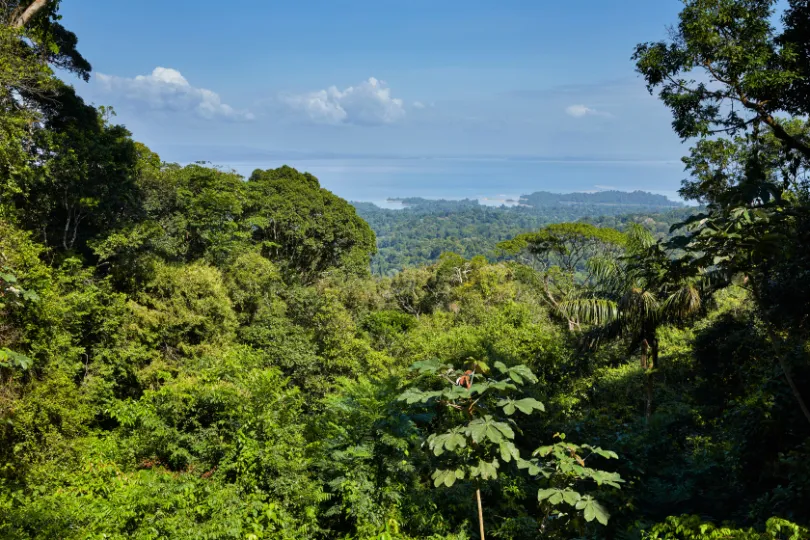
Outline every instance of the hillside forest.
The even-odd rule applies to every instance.
[[[700,207],[672,221],[671,231],[652,226],[670,218],[628,218],[624,209],[589,221],[573,211],[541,221],[529,210],[516,210],[521,230],[507,235],[494,211],[475,207],[457,213],[455,238],[466,238],[488,218],[495,257],[441,244],[409,251],[371,272],[378,239],[405,235],[413,246],[439,229],[437,211],[413,208],[387,224],[372,209],[355,207],[321,187],[315,176],[286,167],[255,171],[247,178],[211,166],[168,164],[115,121],[114,110],[86,103],[57,73],[88,80],[93,70],[75,34],[61,24],[58,0],[1,0],[0,5],[0,539],[536,539],[807,539],[810,535],[810,208],[807,174],[810,158],[810,4],[804,0],[686,0],[666,39],[628,51],[642,79],[673,115],[672,129],[688,143],[682,196]],[[387,259],[399,241],[379,246]]]
[[[498,247],[499,243],[524,233],[535,231],[550,224],[580,221],[626,231],[633,224],[641,224],[658,238],[668,237],[672,226],[702,211],[700,205],[686,207],[660,196],[644,193],[601,192],[590,194],[574,193],[565,195],[565,200],[556,194],[538,192],[525,197],[519,206],[485,206],[474,200],[430,200],[419,198],[402,199],[403,209],[382,208],[372,203],[353,202],[359,216],[370,225],[376,236],[377,250],[371,260],[371,270],[375,275],[391,277],[404,268],[424,266],[436,263],[443,253],[450,252],[461,255],[467,259],[482,255],[492,262],[510,260],[512,255]],[[626,200],[627,195],[635,195],[634,199]]]

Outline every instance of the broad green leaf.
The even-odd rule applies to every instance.
[[[450,400],[469,399],[472,395],[471,389],[469,389],[463,386],[452,386],[451,388],[442,392],[442,396],[446,399]]]
[[[432,477],[434,481],[434,486],[438,487],[443,484],[447,487],[451,487],[458,479],[464,479],[464,472],[460,469],[456,470],[437,470],[432,473]]]
[[[523,385],[524,379],[533,384],[538,382],[538,379],[535,375],[531,370],[531,369],[524,365],[518,365],[509,369],[508,373],[511,379],[517,383]]]
[[[559,491],[558,489],[552,488],[547,488],[538,491],[538,501],[542,502],[542,501],[547,499],[553,495],[555,493]]]
[[[560,504],[563,500],[563,491],[559,489],[555,488],[546,488],[548,489],[538,490],[538,501],[542,502],[543,500],[547,500],[550,504],[555,505]]]
[[[510,399],[502,399],[496,405],[503,408],[505,414],[511,416],[517,409],[526,414],[530,414],[535,410],[545,411],[544,405],[540,402],[532,398],[525,398],[517,401]]]
[[[545,445],[547,446],[542,446],[535,450],[532,455],[544,457],[548,455],[554,450],[554,446],[552,445]]]
[[[475,368],[476,372],[484,373],[488,373],[490,370],[489,366],[485,363],[486,362],[475,360],[477,361],[473,361],[473,367]]]
[[[502,441],[504,435],[511,439],[514,438],[514,433],[508,425],[504,423],[494,421],[492,416],[488,415],[483,418],[472,421],[465,429],[465,434],[471,437],[476,444],[486,439],[493,443],[498,444]]]
[[[24,371],[30,368],[33,362],[30,358],[6,348],[2,348],[0,351],[0,367],[13,368],[18,368]]]
[[[514,406],[519,410],[525,414],[531,414],[534,410],[545,411],[544,405],[540,402],[532,398],[525,398],[514,402]]]
[[[454,433],[454,434],[450,436],[445,444],[445,448],[449,451],[453,451],[457,448],[465,448],[467,444],[466,438],[462,434],[458,433]]]
[[[416,362],[410,366],[410,370],[415,371],[421,374],[428,373],[434,373],[442,368],[448,367],[447,365],[443,364],[437,359],[433,359]]]
[[[577,492],[573,491],[569,489],[563,490],[563,498],[565,502],[571,506],[575,506],[580,500],[582,496]]]
[[[597,501],[590,496],[584,496],[576,505],[576,509],[582,510],[586,521],[590,522],[595,519],[603,525],[607,525],[610,516],[607,510]]]
[[[444,442],[449,435],[447,434],[442,434],[438,435],[434,434],[428,437],[428,443],[429,447],[434,453],[434,455],[439,456],[444,453]]]
[[[593,447],[584,443],[581,447],[589,450],[594,453],[608,459],[618,459],[618,455],[614,452],[597,447]]]
[[[491,384],[487,382],[475,382],[470,389],[470,394],[472,395],[477,394],[481,395],[491,388]]]
[[[519,451],[514,444],[508,441],[500,442],[499,448],[501,457],[503,461],[508,463],[513,459],[518,460],[520,457]]]
[[[488,384],[490,388],[503,391],[508,390],[517,390],[516,386],[507,381],[496,381]]]
[[[598,485],[608,485],[616,488],[620,488],[619,484],[624,482],[619,473],[590,469],[586,469],[588,474]]]
[[[492,425],[497,429],[505,436],[510,439],[514,439],[515,434],[511,427],[507,423],[501,422],[496,422]]]
[[[536,460],[524,460],[520,458],[516,458],[518,469],[527,470],[527,473],[532,476],[535,476],[541,473],[541,468]]]
[[[500,465],[497,459],[494,459],[491,463],[480,460],[477,466],[472,467],[470,473],[471,478],[480,477],[482,480],[497,479],[497,470]]]
[[[428,445],[437,457],[441,455],[446,451],[452,451],[459,447],[466,447],[466,439],[459,431],[454,429],[446,433],[440,434],[433,434],[428,437]]]
[[[502,406],[503,410],[506,415],[511,416],[516,410],[514,403],[514,400],[503,400],[497,404],[498,406]],[[505,402],[505,404],[501,404]]]

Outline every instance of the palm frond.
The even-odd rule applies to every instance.
[[[649,290],[645,290],[639,295],[642,314],[643,318],[649,320],[654,320],[660,317],[661,308],[661,304],[655,294]]]
[[[608,323],[595,327],[587,331],[583,338],[583,343],[585,347],[592,350],[598,348],[602,343],[624,337],[627,328],[625,322],[618,318]]]
[[[691,316],[699,312],[703,305],[700,291],[694,283],[688,283],[671,294],[665,299],[664,306],[664,311],[668,319],[673,320],[680,320]]]
[[[616,320],[619,314],[618,305],[612,300],[604,298],[574,298],[560,303],[560,309],[563,314],[570,319],[580,322],[596,325],[604,325]]]
[[[649,230],[638,224],[632,224],[627,235],[629,242],[628,241],[629,252],[634,253],[642,252],[647,250],[657,243],[656,239]]]

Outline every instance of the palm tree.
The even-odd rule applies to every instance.
[[[626,254],[618,258],[595,258],[590,261],[595,283],[576,297],[561,303],[560,309],[568,318],[592,326],[585,334],[586,344],[592,349],[607,341],[624,339],[629,341],[629,354],[640,352],[641,366],[646,372],[646,395],[645,418],[649,420],[652,408],[653,369],[658,367],[659,351],[658,328],[668,324],[681,324],[701,310],[703,297],[708,284],[705,273],[685,259],[677,259],[643,227],[637,226],[630,231]]]

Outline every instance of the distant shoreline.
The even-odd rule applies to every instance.
[[[689,206],[679,201],[674,201],[663,195],[637,190],[632,192],[613,190],[590,192],[556,193],[541,191],[515,198],[514,196],[451,199],[443,198],[435,199],[420,197],[389,197],[384,200],[386,204],[399,205],[403,208],[432,205],[487,206],[498,206],[539,208],[555,206],[582,206],[636,208],[681,208]]]

